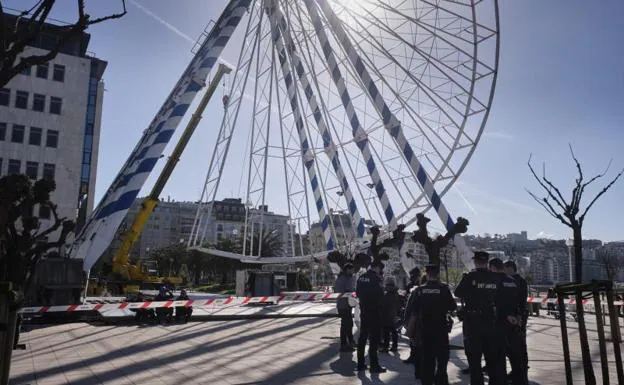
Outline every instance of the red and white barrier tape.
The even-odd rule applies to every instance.
[[[255,303],[277,303],[281,301],[306,302],[318,301],[334,299],[351,296],[354,293],[315,293],[313,294],[290,294],[278,296],[248,297],[238,297],[216,298],[203,300],[159,301],[131,302],[125,302],[113,304],[92,304],[30,307],[20,309],[19,313],[26,313],[30,314],[39,313],[63,312],[96,311],[142,309],[185,307],[201,308],[206,307],[243,305]]]
[[[132,302],[127,302],[108,304],[93,304],[50,306],[29,307],[20,309],[20,312],[29,314],[40,313],[63,312],[94,311],[145,309],[184,307],[203,308],[201,307],[233,306],[257,303],[277,303],[282,301],[293,302],[310,302],[336,299],[346,297],[354,297],[355,293],[306,293],[302,294],[289,294],[278,296],[213,298],[204,300],[158,301]],[[527,299],[527,303],[538,303],[545,304],[552,303],[557,304],[557,298],[534,297],[530,296]],[[567,305],[574,305],[577,301],[574,298],[563,301]],[[583,305],[592,305],[594,300],[583,300]],[[620,306],[624,305],[624,301],[614,301],[615,306]]]

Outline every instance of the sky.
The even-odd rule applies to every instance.
[[[607,176],[587,189],[582,208],[624,165],[624,45],[620,43],[624,32],[621,16],[624,12],[624,2],[617,0],[602,0],[599,7],[590,2],[578,0],[557,1],[525,0],[500,2],[500,57],[498,81],[491,113],[478,147],[464,171],[444,199],[452,215],[469,217],[471,233],[502,234],[527,230],[530,238],[545,237],[561,239],[571,237],[571,230],[539,208],[526,191],[526,187],[541,196],[543,192],[531,176],[527,164],[530,154],[539,173],[545,163],[547,173],[567,198],[571,195],[576,170],[567,146],[572,145],[587,177],[600,172],[612,161]],[[175,2],[162,0],[127,0],[128,13],[124,18],[91,27],[90,51],[109,63],[103,79],[106,87],[97,175],[96,202],[102,196],[190,60],[193,43],[211,19],[216,20],[225,5],[225,0],[180,0]],[[209,137],[219,127],[214,123],[222,117],[220,103],[208,107],[205,116],[217,116],[202,124],[162,195],[181,200],[198,200],[206,170]],[[624,179],[596,203],[585,220],[584,237],[609,241],[624,240],[621,219],[624,215]],[[64,21],[75,20],[75,0],[58,0],[51,17]],[[87,1],[88,11],[95,17],[119,10],[121,1]],[[241,184],[232,178],[231,184],[223,187],[226,195],[237,196]],[[3,0],[3,6],[20,9],[35,1]],[[229,46],[221,59],[236,63],[237,51]],[[149,178],[141,195],[145,195],[154,182],[163,161]],[[164,153],[171,152],[176,135]]]

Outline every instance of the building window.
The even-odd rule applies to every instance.
[[[51,212],[50,208],[46,205],[40,205],[39,208],[39,217],[43,219],[50,219],[51,216]]]
[[[39,94],[34,94],[33,105],[32,109],[35,111],[43,112],[45,109],[45,102],[46,98],[45,95]]]
[[[16,108],[23,109],[27,109],[29,93],[25,91],[17,91],[16,93],[15,106]]]
[[[55,166],[56,165],[52,164],[45,163],[43,167],[43,179],[47,180],[52,181],[55,179]]]
[[[31,72],[31,67],[29,66],[25,68],[21,71],[21,74],[26,76],[30,76]]]
[[[49,69],[48,63],[45,63],[37,66],[36,75],[39,78],[47,79],[48,77],[48,67]]]
[[[14,123],[13,127],[11,139],[11,142],[16,143],[23,143],[24,139],[25,131],[25,127],[21,125],[15,125]]]
[[[26,175],[31,179],[36,180],[38,176],[38,162],[34,162],[28,161],[26,164]]]
[[[3,122],[0,122],[0,141],[4,141],[6,138],[6,130],[7,124]]]
[[[9,106],[10,102],[10,90],[6,88],[0,88],[0,106]]]
[[[58,146],[58,140],[59,132],[55,130],[47,130],[46,141],[46,147],[57,148]]]
[[[55,81],[64,82],[65,74],[65,66],[56,64],[54,64],[53,69],[53,80]]]
[[[8,169],[7,171],[8,175],[12,175],[19,174],[21,171],[21,160],[9,159],[8,164]]]
[[[61,114],[62,104],[62,99],[57,97],[51,97],[50,106],[50,113],[59,115]]]
[[[42,128],[32,127],[30,129],[29,140],[29,144],[32,145],[39,146],[41,145],[42,133]]]

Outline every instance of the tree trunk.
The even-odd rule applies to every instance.
[[[582,281],[582,261],[583,263],[582,256],[583,253],[582,248],[582,228],[580,224],[574,224],[573,229],[573,245],[574,251],[575,277],[575,281],[580,284]]]
[[[196,286],[198,286],[200,285],[201,275],[201,268],[198,266],[196,266],[194,273],[194,282]]]
[[[585,385],[596,385],[596,381],[592,362],[584,316],[584,310],[582,302],[582,296],[580,292],[575,296],[579,335],[581,346],[582,359],[584,369]]]

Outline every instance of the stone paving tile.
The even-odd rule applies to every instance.
[[[338,320],[323,318],[299,318],[295,319],[249,320],[207,322],[194,322],[184,325],[144,327],[138,326],[96,326],[84,324],[68,324],[37,328],[22,335],[22,342],[27,343],[27,351],[14,351],[11,384],[159,384],[275,385],[282,384],[297,385],[322,384],[418,384],[413,378],[413,367],[402,363],[399,357],[408,355],[408,347],[405,340],[400,341],[400,354],[380,354],[382,364],[388,366],[389,372],[376,376],[369,373],[354,373],[355,354],[338,354]],[[546,318],[531,319],[528,336],[531,363],[530,376],[532,384],[553,385],[565,383],[560,334],[557,321]],[[451,384],[468,384],[468,378],[459,371],[466,366],[463,350],[452,350],[448,370]],[[576,324],[570,323],[570,338],[572,362],[575,375],[582,379],[578,333],[574,328]],[[599,361],[594,324],[588,323],[593,355]],[[462,345],[461,324],[457,323],[451,335],[452,344]],[[595,366],[597,380],[601,383],[600,366],[596,361]],[[611,363],[611,379],[615,383],[615,364]],[[612,358],[612,348],[609,344],[608,351]]]

